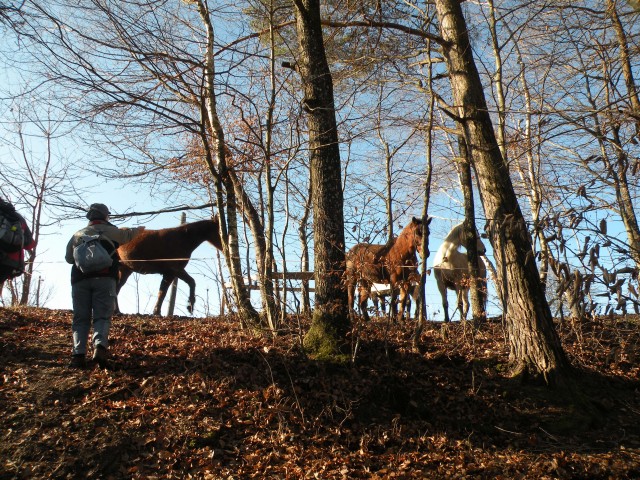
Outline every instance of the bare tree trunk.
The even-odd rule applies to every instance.
[[[385,152],[385,170],[386,192],[387,225],[387,234],[388,242],[392,240],[394,236],[393,207],[392,161],[392,157],[388,143],[384,141],[379,132],[379,135],[383,144]]]
[[[459,0],[435,0],[436,8],[443,40],[443,52],[448,68],[454,103],[451,112],[463,126],[465,138],[477,175],[489,224],[494,252],[499,252],[498,258],[501,265],[500,274],[505,276],[509,290],[507,294],[508,316],[507,321],[510,346],[510,357],[515,373],[535,377],[542,377],[549,383],[560,383],[568,377],[570,366],[553,325],[552,316],[539,277],[532,251],[530,237],[512,185],[508,169],[500,152],[489,114],[480,78],[474,60],[464,17]]]
[[[314,225],[315,269],[315,309],[311,327],[304,339],[304,346],[310,354],[320,357],[330,358],[342,353],[350,326],[349,322],[346,290],[343,285],[342,276],[344,270],[345,252],[343,205],[343,194],[341,186],[341,168],[332,80],[325,53],[320,17],[320,0],[294,0],[299,51],[298,68],[301,75],[304,93],[303,107],[308,114],[311,175]]]
[[[167,316],[171,318],[174,314],[177,291],[177,284],[178,280],[176,277],[171,284],[169,294],[169,299],[167,312]],[[186,222],[186,213],[182,212],[181,216],[180,225],[184,225]]]
[[[471,171],[471,160],[469,157],[468,149],[464,137],[459,136],[459,147],[461,160],[459,164],[460,180],[463,193],[465,217],[465,239],[464,246],[467,251],[467,259],[469,267],[470,281],[470,292],[472,312],[474,321],[478,322],[484,320],[486,316],[485,308],[483,299],[484,297],[483,291],[487,289],[479,273],[479,254],[477,246],[477,230],[475,220],[475,205],[473,195],[473,187]]]
[[[501,54],[501,46],[499,45],[496,12],[493,0],[487,0],[490,15],[489,20],[489,28],[492,44],[492,48],[494,53],[495,69],[492,80],[494,84],[496,97],[498,120],[498,126],[496,132],[498,145],[503,159],[506,163],[508,160],[506,146],[506,106],[503,79],[503,66]]]
[[[546,290],[549,262],[553,255],[541,224],[540,216],[542,209],[542,197],[543,188],[540,183],[540,161],[539,154],[534,157],[533,149],[532,118],[532,103],[530,91],[525,72],[524,61],[522,59],[518,45],[515,46],[521,68],[520,77],[523,94],[525,101],[526,115],[524,135],[525,149],[525,153],[527,161],[527,168],[526,172],[520,169],[520,174],[523,181],[528,180],[530,184],[529,191],[529,199],[532,217],[534,237],[537,237],[540,247],[540,278]],[[517,161],[516,165],[521,165]]]
[[[425,146],[426,165],[422,214],[424,223],[428,219],[428,215],[432,177],[432,159],[433,149],[432,149],[433,137],[435,97],[433,93],[433,69],[430,61],[427,66],[428,70],[427,75],[429,104],[427,129],[426,133]],[[416,316],[416,327],[412,341],[414,348],[418,346],[420,334],[426,321],[426,312],[425,289],[427,270],[427,260],[430,255],[428,245],[430,232],[426,227],[423,232],[421,250],[419,293],[417,301],[418,305]],[[432,49],[431,41],[427,39],[427,50],[429,56]]]
[[[196,0],[198,12],[206,29],[207,35],[205,58],[205,84],[204,101],[205,117],[211,130],[213,149],[207,156],[209,168],[216,179],[216,195],[220,218],[221,237],[223,246],[223,251],[231,276],[231,281],[238,305],[238,312],[242,321],[255,325],[260,323],[260,317],[251,304],[249,293],[244,284],[240,259],[237,222],[237,212],[238,208],[234,185],[227,164],[224,132],[217,113],[217,102],[214,88],[215,76],[214,53],[214,35],[209,12],[204,0]],[[207,132],[202,132],[205,149],[209,153]],[[223,199],[223,190],[226,195]]]
[[[630,115],[636,120],[636,132],[640,131],[640,99],[638,93],[638,89],[636,85],[630,59],[629,47],[627,37],[617,12],[617,0],[607,0],[607,13],[611,19],[617,37],[619,49],[619,58],[626,87],[629,101],[631,105]]]
[[[256,257],[256,263],[258,267],[259,284],[263,309],[268,328],[274,332],[276,331],[278,324],[277,308],[275,302],[274,291],[272,279],[272,256],[268,253],[269,249],[264,227],[258,212],[242,187],[241,183],[234,173],[230,171],[236,193],[236,198],[241,198],[241,210],[245,218],[248,222],[255,244],[254,249]]]
[[[545,239],[544,232],[540,226],[540,216],[542,204],[542,189],[537,174],[541,170],[536,168],[533,154],[531,121],[532,117],[532,105],[531,96],[525,73],[526,69],[516,38],[506,21],[504,27],[509,33],[515,49],[520,70],[519,74],[525,106],[525,126],[521,140],[524,144],[524,151],[527,161],[527,168],[524,172],[518,157],[513,163],[517,168],[524,186],[529,181],[529,190],[528,197],[530,202],[534,236],[532,246],[535,254],[535,236],[540,243],[541,256],[539,274],[541,281],[546,287],[549,264],[551,253],[548,243]],[[493,78],[498,114],[498,121],[497,138],[501,153],[505,162],[509,163],[506,146],[506,103],[502,71],[503,71],[502,48],[499,42],[496,9],[493,0],[488,0],[489,14],[489,28],[491,35],[496,68]]]
[[[273,116],[276,102],[275,51],[276,46],[274,28],[274,16],[275,6],[273,0],[269,3],[269,30],[270,52],[269,66],[270,70],[270,80],[269,103],[266,122],[265,155],[265,178],[267,193],[267,213],[266,230],[262,227],[264,233],[265,247],[262,263],[258,263],[260,270],[262,300],[266,316],[267,323],[273,332],[277,329],[279,316],[277,311],[272,280],[272,274],[274,266],[273,240],[274,234],[274,195],[275,187],[272,181],[271,165],[272,161],[273,123]]]
[[[632,196],[630,191],[627,173],[629,168],[629,161],[628,156],[623,147],[619,134],[620,126],[617,125],[612,127],[611,131],[612,135],[612,144],[616,150],[616,173],[612,176],[620,215],[626,231],[630,248],[630,254],[636,265],[640,269],[640,230],[634,208]]]
[[[50,129],[40,128],[45,135],[47,144],[47,159],[44,167],[41,176],[32,176],[33,182],[33,187],[36,194],[35,201],[32,206],[32,211],[30,229],[36,245],[33,249],[26,251],[26,258],[25,273],[22,277],[22,287],[19,304],[22,305],[29,305],[34,269],[34,263],[36,259],[41,226],[42,210],[47,192],[49,188],[49,178],[52,159],[52,148],[51,143],[52,137],[52,133]],[[20,140],[22,152],[26,152],[23,133],[21,128],[20,135]]]

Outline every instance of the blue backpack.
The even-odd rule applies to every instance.
[[[74,249],[73,252],[74,261],[77,268],[84,274],[95,273],[107,269],[112,266],[113,262],[112,256],[115,251],[115,247],[110,240],[100,235],[83,235],[80,242]],[[109,253],[101,241],[106,241],[113,246],[112,253]]]

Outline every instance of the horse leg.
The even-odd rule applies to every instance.
[[[196,286],[195,281],[187,272],[183,270],[177,274],[177,277],[187,283],[190,289],[189,300],[187,307],[188,312],[192,314],[193,312],[195,301],[196,300],[195,295],[195,288]]]
[[[355,320],[354,309],[355,284],[356,283],[348,282],[347,285],[348,300],[349,316],[352,322]]]
[[[359,288],[359,296],[358,305],[361,313],[365,321],[369,323],[370,319],[367,309],[368,299],[370,295],[370,286],[362,285]]]
[[[389,316],[394,319],[398,319],[398,296],[397,291],[394,284],[390,284],[390,309]]]
[[[458,306],[460,313],[462,322],[466,322],[467,317],[469,308],[468,288],[460,288],[457,293],[458,295]]]
[[[406,313],[406,321],[411,321],[412,293],[412,285],[407,283],[403,286],[403,290],[404,300],[402,300],[403,304],[402,309],[403,307],[403,319]]]
[[[407,302],[408,292],[405,284],[401,284],[399,288],[399,295],[398,300],[400,308],[397,314],[397,321],[402,321],[404,318],[404,314]]]
[[[487,286],[486,279],[482,279],[481,282],[482,286],[478,289],[478,293],[481,309],[482,318],[480,319],[483,321],[487,320],[486,304],[487,302]]]
[[[438,275],[436,275],[436,281],[438,289],[441,295],[444,315],[444,322],[446,323],[450,322],[450,320],[448,312],[448,308],[447,289],[443,279]]]
[[[406,320],[409,321],[411,320],[411,308],[412,306],[411,285],[407,285],[406,288],[405,292],[404,311],[406,314]]]
[[[154,307],[153,314],[158,316],[161,315],[161,310],[162,304],[166,296],[169,287],[175,278],[175,276],[171,274],[164,274],[161,282],[158,294],[158,298],[156,303]]]
[[[379,317],[380,312],[379,307],[380,307],[379,296],[377,292],[372,292],[370,297],[374,306],[374,309],[376,317]]]
[[[126,282],[131,274],[134,272],[130,269],[121,264],[119,267],[118,276],[118,280],[116,286],[116,294],[114,314],[120,314],[119,306],[118,301],[118,296],[119,292]]]

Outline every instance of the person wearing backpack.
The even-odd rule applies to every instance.
[[[110,211],[105,204],[95,203],[90,206],[86,216],[89,221],[88,225],[74,234],[67,245],[65,260],[72,265],[71,274],[73,313],[72,328],[73,345],[70,368],[85,368],[86,362],[87,344],[93,318],[93,333],[92,337],[93,361],[103,368],[107,366],[109,332],[116,302],[116,288],[119,260],[117,252],[118,246],[127,243],[137,236],[146,227],[126,228],[119,228],[109,222]]]
[[[36,243],[25,219],[17,212],[12,204],[4,199],[0,198],[0,293],[6,280],[14,278],[24,273],[25,264],[24,259],[24,250],[34,250]]]

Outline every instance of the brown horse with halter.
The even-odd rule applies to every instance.
[[[397,314],[398,320],[403,317],[407,294],[411,283],[419,280],[417,252],[422,245],[423,228],[428,226],[431,220],[423,221],[414,217],[398,236],[385,245],[376,245],[361,243],[354,246],[346,255],[346,264],[345,277],[348,293],[348,299],[351,310],[354,303],[355,288],[358,284],[358,305],[365,321],[369,321],[367,302],[371,295],[371,284],[376,283],[385,283],[390,285],[392,314],[396,315],[397,305],[396,298],[398,290],[400,294],[400,310]]]
[[[153,315],[160,315],[161,307],[170,285],[176,277],[188,283],[190,290],[187,310],[192,314],[195,301],[195,281],[185,270],[193,251],[205,241],[209,242],[217,248],[222,250],[222,244],[219,232],[219,220],[217,216],[213,218],[185,224],[174,228],[168,228],[157,230],[145,230],[129,242],[120,246],[118,250],[120,261],[117,294],[133,272],[144,274],[159,274],[163,275],[156,304],[153,311]]]
[[[434,276],[442,298],[444,314],[444,322],[450,322],[448,310],[447,289],[456,291],[457,303],[462,321],[466,320],[469,307],[468,293],[471,285],[470,269],[467,254],[459,251],[464,239],[464,224],[460,223],[453,228],[444,239],[443,243],[435,254],[433,265]],[[486,284],[486,266],[482,259],[478,257],[478,274],[481,280]],[[479,255],[485,255],[486,249],[478,232],[476,230],[477,250]],[[486,292],[481,291],[483,305],[486,301]]]

